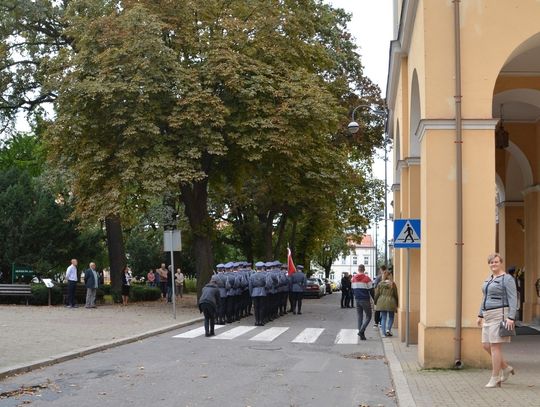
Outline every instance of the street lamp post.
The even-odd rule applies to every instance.
[[[385,135],[383,147],[384,149],[384,242],[385,246],[384,251],[385,265],[388,265],[388,227],[387,192],[388,194],[387,185],[387,165],[388,157],[387,155],[388,151],[387,147],[392,141]],[[388,118],[388,111],[375,109],[371,106],[373,105],[363,104],[355,107],[352,112],[351,117],[351,121],[347,127],[350,134],[355,134],[360,130],[360,125],[355,120],[355,114],[359,108],[367,108],[374,114],[382,116],[387,120]]]

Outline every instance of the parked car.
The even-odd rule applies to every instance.
[[[332,285],[329,279],[325,278],[324,277],[323,281],[325,285],[326,289],[326,294],[332,294],[333,291],[332,286]]]
[[[336,281],[330,280],[330,284],[331,286],[332,292],[339,291],[339,285]]]
[[[308,297],[312,296],[315,297],[320,298],[325,295],[325,286],[319,278],[308,278],[306,282],[306,285],[304,289],[304,297]]]

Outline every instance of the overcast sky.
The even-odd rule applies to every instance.
[[[361,55],[361,60],[365,68],[364,74],[381,87],[383,97],[385,94],[387,76],[389,48],[393,33],[393,0],[325,0],[335,7],[342,8],[352,15],[352,19],[350,23],[349,30],[355,38]]]
[[[388,67],[389,46],[393,36],[393,0],[324,0],[329,4],[344,9],[353,16],[349,26],[349,30],[356,40],[364,69],[364,74],[381,88],[382,96],[385,98]],[[383,151],[378,151],[379,158],[376,158],[373,168],[374,173],[377,178],[384,180],[384,160],[380,157]],[[378,248],[384,247],[384,224],[382,221],[378,226]],[[392,160],[388,164],[388,176],[387,183],[388,187],[393,184],[392,175]],[[392,222],[388,222],[388,240],[392,239],[393,235]],[[390,204],[393,198],[392,193],[388,193],[388,214],[393,212]],[[372,235],[375,241],[375,231],[372,227],[367,233]],[[391,153],[388,158],[391,159]]]

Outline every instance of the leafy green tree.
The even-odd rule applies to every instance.
[[[205,1],[134,1],[76,0],[60,2],[20,0],[0,9],[7,22],[0,30],[0,34],[9,46],[3,48],[0,87],[4,119],[12,119],[14,109],[26,108],[30,111],[44,101],[54,101],[56,116],[47,133],[47,143],[54,162],[72,177],[77,214],[84,219],[106,218],[109,241],[122,245],[121,221],[135,211],[144,211],[150,200],[171,190],[176,191],[182,203],[191,231],[199,288],[209,279],[213,264],[212,242],[215,237],[216,225],[209,208],[209,188],[217,188],[223,173],[231,173],[236,159],[253,163],[288,165],[291,177],[318,178],[319,187],[330,183],[332,166],[325,167],[334,155],[347,156],[338,146],[353,148],[356,154],[365,154],[379,143],[378,134],[369,130],[382,124],[374,118],[367,120],[366,143],[346,139],[342,130],[347,119],[347,107],[359,97],[374,103],[380,101],[376,88],[362,74],[362,67],[345,27],[349,18],[345,13],[315,0],[288,2],[273,0]],[[292,191],[295,199],[285,202],[275,188],[277,209],[264,219],[261,204],[254,212],[264,224],[265,252],[269,255],[271,225],[278,219],[285,231],[285,218],[297,219],[293,226],[298,225],[305,190]],[[303,218],[305,226],[311,226],[316,214],[327,214],[319,200],[316,212]],[[314,229],[301,243],[305,254],[312,248],[316,234]],[[23,55],[28,64],[17,61],[16,55]],[[317,159],[310,156],[323,158],[319,175]],[[285,174],[274,172],[273,176],[283,180]],[[251,167],[245,174],[249,179],[254,173]],[[289,165],[292,158],[302,165]],[[227,177],[228,181],[239,182],[239,178]],[[344,164],[340,158],[335,165]]]
[[[332,264],[342,255],[346,255],[351,251],[347,243],[347,236],[338,231],[329,241],[324,243],[322,247],[317,251],[313,257],[314,262],[319,266],[323,268],[325,273],[325,277],[329,279]]]
[[[29,176],[36,177],[42,173],[46,159],[44,151],[38,137],[32,134],[16,133],[14,135],[0,142],[0,170],[5,171],[15,167],[28,172]]]
[[[83,234],[78,231],[76,222],[69,220],[70,208],[66,205],[57,203],[54,196],[37,179],[30,177],[28,173],[17,168],[13,168],[6,171],[0,171],[0,209],[2,213],[0,220],[0,266],[5,275],[9,275],[12,263],[28,265],[32,266],[34,270],[45,276],[57,274],[59,269],[64,269],[70,258],[75,257],[82,259],[95,259],[101,251],[100,231],[89,231]]]

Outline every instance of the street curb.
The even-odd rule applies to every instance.
[[[99,345],[89,347],[64,353],[24,365],[17,365],[9,367],[0,371],[0,381],[7,377],[18,374],[25,373],[44,367],[74,359],[85,356],[105,350],[131,343],[154,336],[184,327],[199,322],[204,321],[204,317],[199,317],[179,323],[149,331],[121,339],[103,343]]]
[[[416,405],[400,363],[394,351],[392,340],[384,337],[382,340],[385,355],[390,371],[394,385],[394,388],[398,406],[401,407],[415,407]]]

